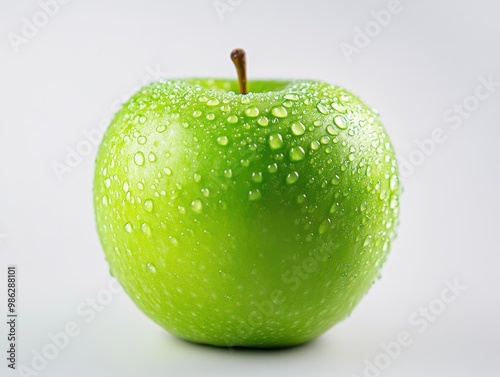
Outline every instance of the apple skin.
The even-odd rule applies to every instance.
[[[169,332],[193,342],[222,346],[277,347],[297,345],[316,338],[349,314],[377,278],[395,234],[401,190],[394,151],[377,113],[345,89],[317,81],[250,81],[248,95],[237,94],[237,82],[231,80],[189,79],[158,82],[143,88],[119,110],[106,133],[97,155],[94,188],[94,196],[97,227],[111,272],[142,311]]]

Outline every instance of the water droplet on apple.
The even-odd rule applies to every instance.
[[[299,161],[303,160],[305,156],[305,152],[303,148],[300,146],[296,147],[294,147],[290,148],[289,155],[291,161]]]
[[[142,232],[146,234],[148,236],[152,235],[151,234],[151,230],[149,226],[145,223],[144,222],[141,226],[141,228]]]
[[[251,201],[256,201],[260,199],[261,199],[262,195],[260,191],[257,189],[255,190],[253,190],[249,191],[248,195],[248,199]]]
[[[236,124],[238,121],[238,117],[235,115],[231,115],[227,118],[227,122],[231,124]]]
[[[197,183],[199,183],[200,182],[202,177],[201,176],[200,174],[196,173],[194,173],[193,178],[193,180]]]
[[[379,199],[383,200],[387,199],[389,195],[387,191],[388,190],[382,190],[379,195]]]
[[[331,125],[328,125],[326,129],[326,130],[330,135],[334,136],[338,135],[338,131]]]
[[[156,129],[157,132],[160,133],[164,132],[167,128],[165,125],[159,125]]]
[[[227,146],[229,141],[228,137],[224,135],[217,137],[217,143],[222,146]]]
[[[205,103],[209,106],[217,106],[219,104],[219,100],[217,99],[210,99]]]
[[[264,126],[262,127],[268,126],[269,122],[268,118],[264,116],[262,117],[260,117],[257,122],[260,126]]]
[[[346,110],[343,104],[337,102],[333,102],[331,105],[333,109],[339,112],[344,113],[345,113]]]
[[[299,100],[299,96],[295,94],[287,94],[283,97],[286,99],[294,101],[298,101]]]
[[[390,201],[390,207],[391,209],[395,209],[398,205],[398,195],[392,195]]]
[[[329,138],[331,137],[324,135],[326,136],[322,136],[320,139],[321,144],[325,145],[329,143],[331,139]]]
[[[227,178],[231,178],[232,176],[232,170],[230,169],[225,169],[224,172],[224,176]]]
[[[326,115],[329,113],[328,108],[324,105],[320,103],[317,106],[318,111],[323,114]]]
[[[333,203],[331,207],[330,208],[329,212],[332,214],[336,212],[339,205],[339,203]]]
[[[108,178],[104,180],[104,184],[106,188],[109,188],[111,184],[111,180]]]
[[[245,110],[245,114],[249,117],[257,117],[259,114],[260,113],[258,108],[256,107],[250,107]]]
[[[372,241],[372,237],[373,236],[369,235],[365,238],[363,245],[363,247],[369,247],[367,246],[371,245]]]
[[[281,148],[283,145],[283,140],[282,135],[278,133],[279,134],[271,134],[269,137],[269,145],[273,151]]]
[[[141,136],[138,137],[137,141],[140,145],[144,145],[146,143],[147,139],[146,137],[141,135]]]
[[[197,213],[201,213],[202,209],[202,202],[198,199],[195,200],[191,202],[191,207],[193,211]]]
[[[298,181],[299,176],[298,172],[294,171],[288,174],[287,173],[286,180],[286,184],[291,185]]]
[[[209,189],[207,188],[202,188],[201,191],[203,196],[205,197],[209,197],[210,193]]]
[[[108,204],[108,198],[105,194],[102,198],[102,200],[101,200],[103,205],[107,206]]]
[[[151,212],[153,211],[153,207],[154,205],[152,200],[150,199],[148,199],[144,201],[144,207],[147,212]]]
[[[269,173],[274,173],[278,170],[278,166],[277,163],[273,163],[268,165],[267,169]]]
[[[172,174],[172,170],[170,168],[166,167],[162,169],[163,171],[167,176],[171,176]]]
[[[199,110],[195,110],[192,114],[193,117],[197,118],[201,116],[202,114],[203,113]]]
[[[317,150],[320,148],[320,143],[317,141],[312,141],[310,145],[311,149],[316,151]]]
[[[147,119],[145,116],[141,116],[139,119],[139,123],[142,124],[146,123]]]
[[[139,166],[140,166],[144,165],[145,157],[144,159],[144,154],[141,152],[136,152],[134,156],[134,163]]]
[[[252,180],[257,183],[261,183],[263,178],[262,172],[253,172],[252,175]]]
[[[278,118],[283,118],[287,116],[288,114],[288,113],[285,107],[281,106],[276,106],[278,107],[273,107],[271,111],[272,115]]]
[[[323,220],[320,225],[318,230],[319,234],[323,234],[326,233],[331,226],[331,219],[327,218],[328,219]]]
[[[337,185],[339,184],[341,180],[339,176],[337,175],[335,175],[332,179],[331,181],[332,185]]]
[[[391,191],[395,191],[397,189],[398,185],[398,181],[399,181],[397,176],[396,175],[392,175],[390,179],[390,189]]]
[[[154,274],[156,273],[156,269],[154,265],[151,263],[147,263],[146,266],[149,271]]]
[[[344,117],[340,116],[335,116],[334,118],[334,122],[337,127],[343,130],[347,128],[347,123]]]
[[[299,121],[297,122],[292,123],[291,128],[292,134],[298,136],[304,135],[306,128],[303,123],[302,123]]]
[[[126,223],[124,227],[127,232],[130,233],[131,233],[133,229],[132,230],[132,225],[130,223]]]
[[[155,162],[156,160],[156,155],[152,152],[150,152],[148,156],[148,161],[151,162]]]

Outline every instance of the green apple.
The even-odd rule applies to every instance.
[[[393,148],[376,112],[347,90],[318,81],[249,81],[247,94],[238,94],[238,81],[219,79],[184,79],[158,82],[143,88],[119,110],[107,131],[98,153],[95,173],[94,194],[97,228],[112,273],[141,310],[168,331],[189,341],[224,346],[272,347],[296,345],[312,340],[348,315],[377,278],[394,236],[398,217],[400,188],[397,165]]]

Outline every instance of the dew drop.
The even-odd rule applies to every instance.
[[[194,181],[197,183],[198,183],[201,181],[201,177],[202,178],[200,174],[196,173],[193,176]]]
[[[344,113],[346,111],[345,107],[341,103],[335,102],[334,101],[331,105],[333,109],[339,112]]]
[[[156,269],[154,265],[151,263],[147,263],[146,266],[149,271],[154,274],[156,273]]]
[[[338,135],[338,131],[331,125],[327,126],[326,130],[330,135],[334,136]]]
[[[111,180],[108,178],[104,180],[104,184],[106,188],[109,188],[111,184]]]
[[[291,161],[299,161],[303,160],[305,156],[305,152],[303,148],[300,146],[296,147],[294,147],[290,148],[289,155]]]
[[[294,101],[298,101],[299,100],[299,96],[295,94],[287,94],[283,97],[286,99]]]
[[[210,196],[210,192],[208,188],[202,188],[201,190],[202,194],[204,197],[208,197]]]
[[[202,114],[203,113],[199,110],[195,110],[192,114],[193,117],[197,118],[201,116]]]
[[[267,169],[269,173],[275,173],[278,169],[278,167],[277,163],[272,163],[267,166]]]
[[[147,212],[151,212],[153,211],[153,207],[154,205],[152,200],[150,199],[148,199],[144,201],[144,207]]]
[[[312,141],[310,145],[311,149],[314,150],[318,150],[320,147],[320,143],[317,141]]]
[[[269,145],[273,151],[281,148],[283,145],[283,140],[282,135],[278,133],[279,134],[271,134],[269,137]]]
[[[341,129],[346,129],[347,127],[347,123],[344,117],[340,116],[335,116],[334,118],[334,122],[337,127]]]
[[[390,201],[390,207],[391,209],[395,209],[397,207],[398,203],[398,195],[392,195]]]
[[[129,190],[129,185],[127,181],[124,181],[122,187],[122,188],[124,192],[128,192]]]
[[[210,99],[205,103],[209,106],[217,106],[219,103],[218,99]]]
[[[249,117],[253,118],[258,116],[259,114],[260,113],[258,108],[256,107],[250,107],[245,110],[245,114]]]
[[[141,228],[142,232],[149,236],[151,235],[151,230],[149,226],[145,223],[144,222],[141,226]]]
[[[166,167],[162,169],[163,171],[167,176],[171,176],[172,174],[172,170],[170,168]]]
[[[231,124],[236,124],[238,121],[238,117],[235,115],[231,115],[227,118],[227,122]]]
[[[299,176],[298,172],[295,171],[290,173],[286,176],[286,184],[291,185],[298,181]]]
[[[227,146],[229,141],[227,136],[223,135],[217,138],[217,143],[222,146]]]
[[[269,121],[267,117],[263,116],[264,117],[260,117],[257,121],[257,122],[259,125],[264,127],[269,125]]]
[[[126,232],[131,233],[132,231],[132,225],[130,223],[126,223],[124,227],[126,231]]]
[[[302,123],[299,121],[297,122],[292,123],[291,128],[292,134],[298,136],[304,135],[306,128],[303,123]]]
[[[331,181],[332,185],[339,185],[339,184],[341,180],[339,176],[337,175],[335,175],[332,179]]]
[[[320,104],[317,105],[317,108],[319,112],[325,115],[327,115],[329,113],[328,108],[324,105],[320,103]]]
[[[140,166],[144,165],[145,157],[144,159],[144,154],[141,152],[136,152],[134,156],[134,163],[139,166]]]
[[[398,185],[398,177],[396,175],[392,175],[390,179],[390,189],[391,191],[395,191],[397,189]]]
[[[156,160],[156,155],[152,152],[150,153],[149,153],[148,157],[148,161],[151,162],[155,162]]]
[[[230,169],[225,169],[224,172],[224,176],[227,178],[231,178],[232,176],[232,170]]]
[[[323,220],[320,225],[318,230],[319,234],[323,234],[326,233],[331,226],[331,221],[328,217],[327,219]]]
[[[252,175],[252,180],[257,183],[261,183],[263,178],[262,172],[253,172]]]
[[[288,114],[288,113],[285,107],[281,106],[276,106],[278,107],[273,107],[271,111],[272,115],[278,118],[283,118],[287,116]]]
[[[202,202],[198,199],[197,199],[191,202],[191,204],[192,210],[197,213],[201,213],[202,209]]]
[[[251,201],[256,201],[260,199],[261,199],[262,195],[260,191],[257,189],[255,190],[253,190],[249,191],[248,195],[248,199]]]
[[[160,133],[164,132],[167,128],[165,125],[159,125],[156,129],[157,132]]]
[[[365,238],[363,245],[363,247],[368,247],[372,242],[372,237],[373,236],[369,235]]]
[[[146,143],[147,139],[145,136],[139,136],[137,140],[137,141],[140,145],[144,145]]]

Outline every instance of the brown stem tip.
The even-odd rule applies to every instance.
[[[240,94],[247,94],[248,92],[246,72],[246,60],[245,55],[246,57],[245,50],[237,48],[232,51],[230,56],[236,68],[238,76]]]

